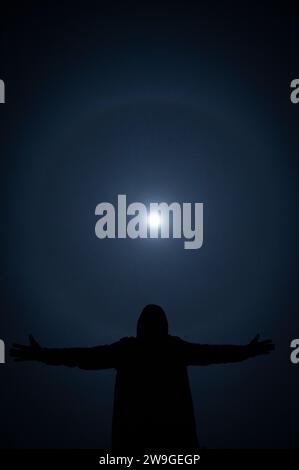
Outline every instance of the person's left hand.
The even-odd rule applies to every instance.
[[[24,345],[16,343],[15,343],[11,346],[13,346],[10,351],[10,355],[14,358],[14,360],[18,362],[21,361],[25,361],[38,360],[40,356],[42,349],[40,345],[35,339],[32,335],[29,335],[29,345]]]

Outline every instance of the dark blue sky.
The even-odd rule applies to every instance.
[[[291,11],[260,10],[198,7],[176,3],[145,6],[74,7],[62,2],[59,7],[39,6],[7,11],[1,38],[1,77],[6,81],[7,103],[1,107],[1,233],[2,265],[0,337],[7,343],[25,341],[27,333],[33,333],[44,346],[85,346],[112,342],[123,336],[135,335],[136,320],[145,303],[160,303],[168,314],[171,334],[202,343],[246,343],[257,333],[273,338],[278,348],[274,355],[240,364],[192,368],[190,377],[201,445],[208,447],[292,447],[297,446],[299,410],[296,392],[299,370],[289,362],[289,342],[299,334],[297,281],[298,277],[298,188],[298,110],[289,100],[289,82],[299,74],[294,45],[299,36]],[[114,371],[92,372],[9,362],[0,368],[1,392],[1,446],[8,447],[104,447],[109,445],[114,381]],[[200,250],[184,250],[182,240],[98,240],[94,235],[95,207],[101,201],[116,202],[118,194],[127,194],[128,202],[204,202],[204,244]]]

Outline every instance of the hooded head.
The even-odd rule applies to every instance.
[[[164,311],[159,305],[150,304],[145,306],[141,313],[137,323],[137,337],[140,339],[160,339],[165,338],[168,334],[168,323],[166,315]]]

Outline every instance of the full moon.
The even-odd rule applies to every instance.
[[[155,228],[159,227],[161,224],[161,217],[159,213],[155,212],[151,212],[148,217],[148,223],[150,227]]]

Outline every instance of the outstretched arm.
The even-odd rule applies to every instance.
[[[184,352],[187,365],[204,365],[226,363],[239,362],[255,356],[269,354],[275,347],[272,340],[259,341],[260,336],[258,334],[251,342],[246,345],[207,345],[185,342],[185,350]]]
[[[12,349],[10,350],[10,354],[17,362],[24,361],[38,361],[50,365],[63,365],[71,367],[78,367],[82,369],[92,370],[97,369],[106,369],[116,367],[118,351],[117,343],[110,345],[99,346],[88,348],[64,348],[60,349],[56,348],[47,348],[41,347],[39,343],[34,339],[32,335],[29,335],[29,345],[18,344],[14,343]]]

